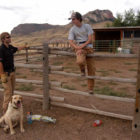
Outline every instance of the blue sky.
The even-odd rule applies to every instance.
[[[116,13],[124,13],[125,10],[130,10],[128,9],[132,8],[136,11],[140,9],[140,0],[96,0],[98,1],[90,0],[68,0],[70,1],[64,0],[6,0],[0,2],[0,18],[1,16],[0,25],[0,33],[4,31],[8,31],[9,32],[15,27],[20,24],[25,23],[47,23],[55,25],[57,24],[60,25],[64,25],[70,22],[67,20],[70,15],[70,13],[72,10],[80,12],[82,15],[88,13],[86,12],[92,11],[97,9],[104,10],[108,9],[108,10],[112,11],[114,16],[116,16]]]

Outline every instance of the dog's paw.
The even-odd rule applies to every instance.
[[[14,135],[15,133],[15,131],[11,131],[11,135]]]
[[[25,132],[24,128],[22,128],[21,131],[22,133]]]
[[[8,133],[9,131],[9,129],[5,127],[4,129],[3,129],[5,133]]]

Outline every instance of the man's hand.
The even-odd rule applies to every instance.
[[[8,78],[6,74],[1,74],[1,82],[3,83],[7,83],[8,82]]]
[[[25,43],[23,46],[19,47],[18,46],[18,51],[25,49],[28,49],[29,48],[28,43]]]
[[[26,48],[24,49],[29,49],[28,43],[26,42],[24,46]]]
[[[80,46],[76,46],[74,47],[76,51],[79,50],[81,50],[81,47]]]
[[[82,49],[86,46],[83,44],[78,47],[81,49]]]

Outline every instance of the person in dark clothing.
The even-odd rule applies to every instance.
[[[3,32],[0,36],[1,41],[2,43],[0,47],[0,76],[3,88],[4,88],[4,94],[3,109],[3,113],[5,113],[7,109],[8,104],[13,94],[15,86],[15,74],[14,57],[14,53],[16,53],[16,51],[21,50],[27,47],[27,43],[25,46],[19,47],[18,48],[11,45],[11,37],[9,33],[7,32]]]

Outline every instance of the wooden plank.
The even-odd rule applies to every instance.
[[[43,47],[43,110],[47,110],[46,109],[48,110],[50,106],[49,97],[49,87],[50,89],[49,84],[49,62],[48,53],[49,49],[48,48],[48,44],[44,44]]]
[[[43,68],[42,65],[38,64],[27,64],[19,63],[15,63],[15,66],[21,68],[29,68],[38,69],[42,69]],[[51,65],[49,66],[50,70],[58,70],[56,69],[60,70],[63,70],[63,66],[55,66]],[[48,67],[48,66],[47,65],[47,67]]]
[[[43,81],[39,80],[31,80],[27,79],[29,80],[25,79],[16,79],[16,82],[21,83],[29,83],[36,84],[43,85]],[[50,83],[50,86],[62,86],[62,83],[61,82],[53,81],[48,82]]]
[[[137,54],[99,54],[95,53],[93,54],[88,54],[87,57],[102,57],[105,58],[103,57],[110,58],[137,58],[138,57]],[[71,52],[56,50],[52,50],[52,48],[49,52],[50,54],[54,54],[68,56],[76,56],[75,53]]]
[[[42,69],[42,65],[38,64],[27,64],[19,63],[15,63],[15,66],[21,68],[29,68]]]
[[[38,98],[43,99],[43,95],[35,93],[31,93],[18,91],[14,91],[14,94],[16,94],[29,97]],[[56,101],[60,102],[64,102],[64,97],[50,96],[50,100],[54,101],[58,102]],[[0,92],[1,90],[3,93],[4,90],[0,88]]]
[[[43,57],[39,56],[28,56],[28,60],[31,59],[29,60],[33,59],[37,59],[40,58],[41,59]],[[18,61],[25,60],[25,58],[23,57],[21,58],[16,58],[13,60]]]
[[[64,103],[51,102],[51,104],[57,106],[64,107],[72,109],[75,109],[81,111],[92,113],[96,114],[101,115],[112,117],[126,120],[132,120],[133,118],[134,117],[130,116],[118,114],[113,113],[109,112],[102,111],[88,108],[82,107],[77,106]]]
[[[84,92],[76,90],[71,90],[58,87],[51,87],[52,90],[57,90],[62,92],[75,94],[79,95],[96,97],[98,98],[110,100],[119,101],[127,102],[134,103],[135,101],[135,99],[131,98],[120,97],[110,96],[104,95],[94,94],[92,95],[86,92]]]
[[[82,75],[82,78],[89,79],[93,79],[102,80],[116,82],[131,83],[136,83],[136,79],[134,77],[133,79],[125,78],[110,77],[106,77],[96,76],[85,76],[83,77]],[[79,74],[71,73],[56,71],[50,71],[51,74],[56,74],[68,76],[73,77],[71,76],[76,77],[81,77],[81,75]]]
[[[136,93],[136,100],[135,104],[134,117],[132,124],[132,129],[133,131],[138,130],[140,130],[140,46],[139,48],[139,52],[138,63],[137,78]]]
[[[28,52],[28,55],[41,54],[42,54],[41,50],[39,53],[39,51],[37,52]],[[26,51],[25,53],[17,53],[13,55],[15,56],[19,56],[26,55]]]

